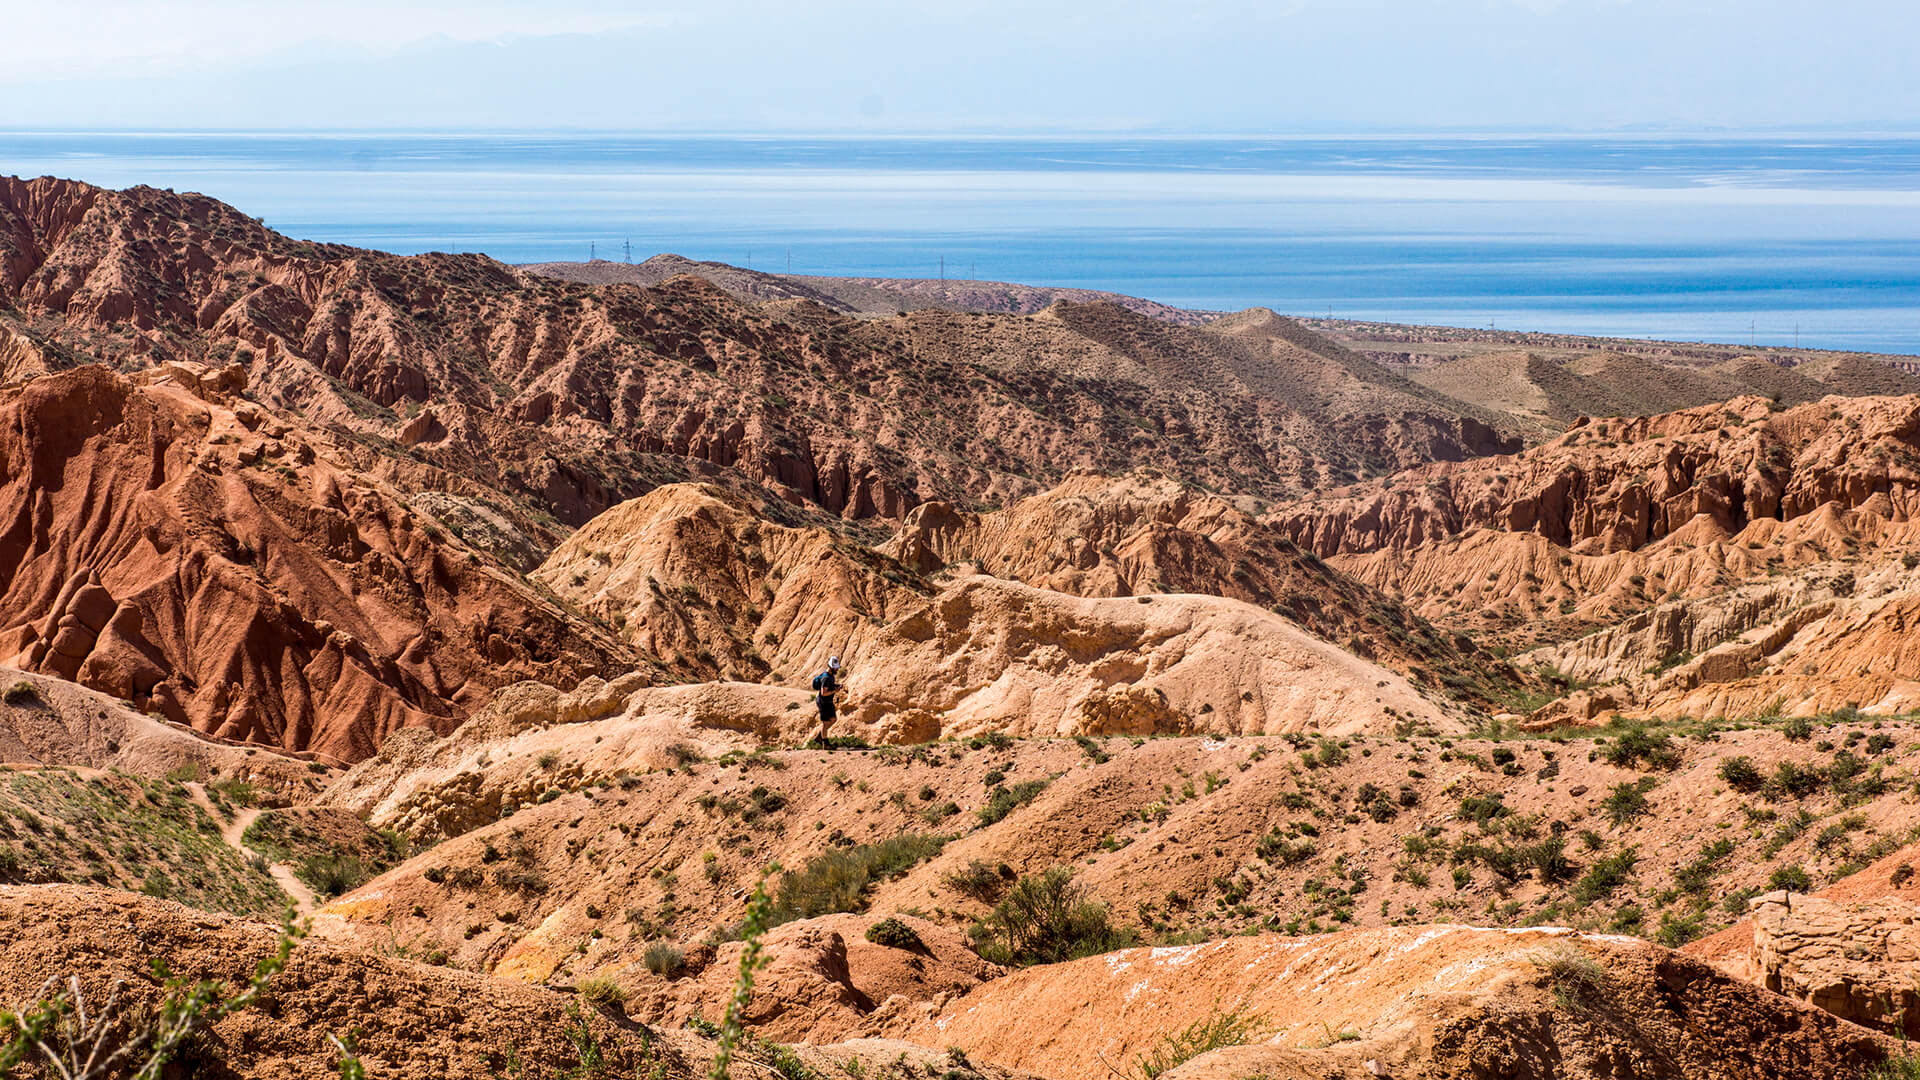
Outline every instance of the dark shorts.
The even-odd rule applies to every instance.
[[[823,723],[829,723],[835,719],[836,710],[833,698],[826,695],[818,695],[817,704],[820,718]]]

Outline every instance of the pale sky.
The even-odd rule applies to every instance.
[[[574,0],[455,2],[448,0],[142,0],[6,0],[0,51],[0,129],[436,128],[806,132],[1336,132],[1471,129],[1495,130],[1920,129],[1920,3],[1897,0],[1189,0],[1167,4],[1127,0],[954,0],[927,6],[904,0]]]

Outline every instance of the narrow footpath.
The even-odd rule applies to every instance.
[[[186,785],[192,798],[221,828],[221,839],[248,861],[261,854],[243,844],[242,837],[247,829],[263,813],[260,807],[241,808],[230,821],[225,822],[206,794],[203,784],[189,781]],[[290,866],[282,862],[268,861],[268,872],[277,885],[293,900],[298,916],[305,917],[311,914],[317,906],[314,892],[296,876]]]

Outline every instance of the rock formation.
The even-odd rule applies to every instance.
[[[383,487],[333,463],[328,443],[231,394],[239,375],[172,366],[138,381],[95,366],[50,375],[0,394],[0,516],[7,522],[0,604],[0,653],[21,666],[66,677],[212,735],[345,760],[366,756],[391,732],[407,725],[449,730],[496,688],[525,675],[577,680],[624,653],[458,543]]]
[[[1920,905],[1890,897],[1847,904],[1781,891],[1756,898],[1750,911],[1753,924],[1753,965],[1761,986],[1808,1003],[1838,1017],[1911,1038],[1920,1034]]]

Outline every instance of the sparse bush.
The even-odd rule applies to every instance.
[[[1283,865],[1293,865],[1311,858],[1318,850],[1311,840],[1301,839],[1297,843],[1289,842],[1277,828],[1260,838],[1256,848],[1258,856],[1270,864]]]
[[[295,875],[321,896],[336,897],[358,887],[374,875],[358,855],[335,852],[329,854],[308,856],[295,867]]]
[[[1615,826],[1622,826],[1649,811],[1647,793],[1653,785],[1652,778],[1643,778],[1638,781],[1621,783],[1614,786],[1601,805],[1603,811]]]
[[[1718,771],[1720,776],[1732,789],[1745,793],[1751,793],[1759,790],[1765,782],[1765,777],[1749,758],[1744,756],[1737,756],[1728,759],[1722,763]]]
[[[864,935],[869,942],[892,948],[913,952],[924,952],[927,948],[917,933],[909,926],[897,918],[890,916],[869,926]]]
[[[1602,756],[1611,764],[1621,767],[1633,767],[1643,763],[1648,768],[1670,770],[1679,764],[1681,755],[1668,735],[1650,733],[1644,727],[1634,726],[1622,729],[1602,751]]]
[[[1818,792],[1825,782],[1825,777],[1818,767],[1799,765],[1793,762],[1781,761],[1776,767],[1775,774],[1765,783],[1768,797],[1777,799],[1782,797],[1803,798]]]
[[[532,868],[502,866],[495,870],[493,876],[496,885],[502,888],[528,894],[544,894],[550,887],[543,874]]]
[[[1668,948],[1677,948],[1700,937],[1704,931],[1702,918],[1696,914],[1677,914],[1670,911],[1662,914],[1661,921],[1655,936],[1655,941]]]
[[[642,963],[646,970],[656,975],[669,979],[676,978],[685,968],[684,952],[677,945],[667,941],[657,941],[648,945],[642,956]]]
[[[1310,755],[1302,753],[1302,761],[1310,767],[1333,767],[1342,764],[1346,759],[1345,751],[1336,742],[1322,735],[1317,741],[1317,749]]]
[[[1631,876],[1638,859],[1637,848],[1626,847],[1612,855],[1594,862],[1573,888],[1573,901],[1580,906],[1584,906],[1609,896]]]
[[[1270,1025],[1264,1017],[1249,1015],[1245,1004],[1223,1011],[1217,1000],[1209,1015],[1194,1022],[1180,1032],[1164,1035],[1151,1051],[1136,1058],[1139,1080],[1151,1080],[1202,1054],[1225,1047],[1245,1045],[1264,1039],[1271,1031]]]
[[[970,929],[982,957],[997,963],[1021,966],[1070,960],[1111,951],[1131,943],[1131,935],[1110,923],[1105,905],[1091,899],[1082,886],[1072,880],[1072,870],[1057,866],[1040,875],[1023,877],[989,915]]]
[[[1883,1060],[1864,1076],[1862,1080],[1920,1080],[1920,1052],[1912,1052],[1904,1050]]]
[[[1504,804],[1502,795],[1497,792],[1486,795],[1469,795],[1461,798],[1459,808],[1462,816],[1484,826],[1491,820],[1512,813]]]
[[[1775,868],[1769,876],[1768,883],[1770,889],[1804,893],[1811,890],[1812,882],[1810,877],[1802,867],[1795,865],[1784,865]]]
[[[621,1006],[626,999],[626,992],[609,976],[590,976],[579,983],[577,991],[581,999],[595,1008],[611,1008]]]
[[[252,1006],[267,991],[271,980],[285,969],[294,944],[306,935],[307,927],[288,910],[273,951],[256,963],[251,979],[235,992],[220,982],[172,976],[163,960],[153,961],[153,977],[161,982],[161,999],[150,1009],[137,1011],[120,1002],[121,983],[116,981],[101,1000],[87,1002],[78,978],[49,977],[18,1012],[0,1011],[0,1077],[12,1076],[25,1063],[40,1063],[35,1075],[58,1075],[77,1080],[97,1080],[109,1076],[130,1076],[138,1080],[158,1080],[182,1049],[221,1019]]]
[[[1533,866],[1541,882],[1552,883],[1562,882],[1572,877],[1576,868],[1565,852],[1566,843],[1564,837],[1556,835],[1548,837],[1524,850],[1527,862]]]
[[[36,688],[31,681],[22,679],[14,682],[7,687],[2,697],[7,704],[22,707],[38,703],[40,699]]]
[[[1110,760],[1109,756],[1097,741],[1085,734],[1073,736],[1074,741],[1091,761],[1096,764],[1103,764]]]
[[[1606,982],[1606,970],[1597,962],[1576,948],[1570,946],[1551,953],[1537,960],[1552,986],[1556,1003],[1563,1009],[1583,1006],[1599,996],[1604,990]]]
[[[997,787],[990,792],[987,803],[977,811],[977,817],[983,826],[996,824],[1016,809],[1033,801],[1050,783],[1047,779],[1038,778],[1017,783],[1009,787]]]
[[[785,873],[780,877],[770,914],[769,928],[794,920],[835,913],[861,911],[872,886],[938,853],[946,841],[943,837],[906,833],[878,843],[827,851],[809,860],[800,870]]]
[[[1720,871],[1721,865],[1734,851],[1734,842],[1725,838],[1719,838],[1705,845],[1695,860],[1677,869],[1674,876],[1676,886],[1688,893],[1703,894],[1708,890],[1714,878]]]
[[[946,884],[960,894],[983,903],[994,904],[1005,894],[1013,876],[1011,869],[1003,864],[997,869],[981,860],[973,858],[965,868],[947,874],[943,879]]]

